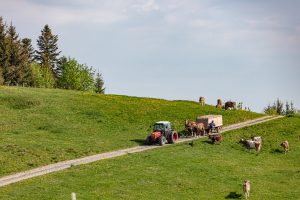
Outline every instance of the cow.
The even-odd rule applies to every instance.
[[[220,143],[222,140],[223,139],[221,134],[209,134],[208,138],[209,136],[209,139],[211,139],[212,143],[216,144],[214,143],[218,142]]]
[[[185,129],[192,137],[197,136],[204,135],[205,131],[204,124],[202,123],[198,123],[198,124],[195,122],[188,120],[186,120],[185,123]]]
[[[225,110],[232,109],[236,109],[236,102],[231,101],[227,101],[225,104]]]
[[[205,128],[203,123],[197,123],[199,124],[195,124],[193,128],[193,130],[197,137],[198,136],[203,136],[205,133]]]
[[[259,152],[261,151],[262,143],[262,141],[261,136],[254,136],[256,137],[252,137],[252,139],[254,142],[256,151]]]
[[[250,140],[247,140],[242,139],[238,142],[244,145],[248,150],[254,149],[258,152],[260,152],[262,144],[262,142],[261,137],[256,137],[261,139],[252,140],[248,139]]]
[[[192,124],[193,123],[189,120],[186,120],[185,123],[185,131],[186,131],[192,136],[194,136],[194,130]]]
[[[285,141],[280,144],[284,149],[285,155],[289,150],[289,144],[287,140]]]
[[[246,199],[248,199],[250,196],[250,181],[249,180],[245,180],[243,184],[243,190],[245,198]]]
[[[201,106],[205,106],[205,98],[204,97],[200,97],[199,100],[199,102]]]
[[[224,106],[222,104],[222,100],[220,99],[218,99],[217,102],[216,108],[222,108]]]

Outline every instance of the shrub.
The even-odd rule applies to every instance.
[[[55,84],[55,81],[52,72],[48,69],[50,68],[45,67],[41,67],[40,65],[36,63],[32,63],[30,67],[31,67],[32,73],[32,84],[34,87],[49,88],[53,88]]]

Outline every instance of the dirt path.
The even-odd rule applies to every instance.
[[[121,150],[111,152],[103,153],[77,159],[60,162],[41,167],[11,175],[0,178],[0,187],[34,177],[39,176],[50,173],[63,170],[75,166],[85,164],[93,162],[100,160],[112,158],[117,157],[128,154],[135,153],[147,150],[158,148],[162,148],[162,146],[155,145],[153,146],[138,146]],[[277,117],[269,116],[264,117],[260,118],[240,123],[227,126],[222,129],[221,133],[232,130],[241,128],[252,125],[261,123],[283,117],[281,116],[275,116]],[[202,138],[201,136],[197,138],[185,138],[179,139],[178,143],[186,142],[189,141]],[[164,145],[167,146],[169,145]]]

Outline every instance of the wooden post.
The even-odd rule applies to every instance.
[[[72,198],[72,200],[76,200],[76,193],[72,192],[71,196]]]

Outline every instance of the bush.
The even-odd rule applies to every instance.
[[[41,67],[40,65],[36,63],[32,63],[30,67],[31,67],[32,73],[32,86],[36,87],[47,88],[53,88],[55,84],[55,81],[52,72],[48,69],[50,68],[45,67]]]

